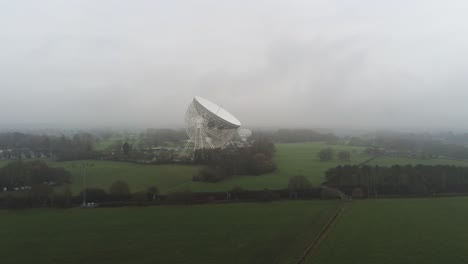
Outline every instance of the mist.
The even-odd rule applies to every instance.
[[[0,1],[0,83],[1,99],[0,126],[39,124],[71,126],[112,126],[179,127],[183,125],[183,116],[193,97],[199,95],[220,104],[232,113],[247,127],[326,127],[444,129],[466,130],[468,83],[468,19],[466,15],[468,4],[464,1],[214,1]]]

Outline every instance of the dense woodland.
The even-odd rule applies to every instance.
[[[457,159],[468,159],[468,138],[467,134],[455,135],[451,133],[439,134],[424,134],[385,132],[377,132],[373,137],[352,137],[348,139],[348,145],[370,147],[376,149],[381,149],[386,155],[412,156],[422,158],[443,157]]]
[[[197,164],[207,165],[208,167],[202,170],[196,175],[194,175],[193,180],[196,181],[217,182],[235,175],[258,175],[274,171],[276,167],[273,161],[273,156],[275,149],[273,142],[266,138],[259,138],[253,142],[250,146],[241,148],[231,148],[207,150],[197,150],[195,153],[194,162]]]
[[[6,166],[0,168],[0,187],[9,189],[29,187],[40,184],[55,185],[62,185],[71,182],[71,174],[63,168],[56,168],[48,166],[45,162],[37,160],[24,162],[26,161],[19,161],[9,162]]]
[[[67,160],[88,159],[96,157],[97,153],[94,151],[95,137],[89,133],[78,133],[69,137],[63,136],[52,136],[28,134],[15,132],[13,133],[0,133],[0,158],[5,159],[17,160],[23,158],[28,158],[55,157],[59,160]]]
[[[461,192],[465,193],[468,192],[468,168],[464,167],[446,166],[431,166],[419,165],[413,166],[409,165],[405,166],[395,165],[390,167],[366,166],[347,165],[329,169],[326,173],[326,186],[337,188],[350,194],[354,190],[358,188],[362,189],[363,193],[368,196],[383,195],[431,195],[441,193]]]

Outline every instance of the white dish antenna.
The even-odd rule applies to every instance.
[[[246,142],[248,138],[252,135],[252,131],[249,129],[245,128],[242,128],[238,129],[238,134],[242,141]]]
[[[189,106],[185,115],[185,122],[187,135],[189,136],[189,142],[186,146],[182,154],[192,145],[191,149],[194,151],[198,149],[209,149],[220,148],[224,146],[232,140],[241,124],[239,120],[222,107],[204,98],[196,96]]]

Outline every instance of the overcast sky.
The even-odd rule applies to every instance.
[[[66,1],[22,1],[0,0],[0,124],[61,124],[69,126],[130,126],[155,127],[182,126],[185,111],[194,96],[199,95],[224,106],[246,126],[315,127],[412,127],[468,129],[468,1],[351,0],[297,1],[227,1],[222,0],[204,1],[118,1],[114,0]]]

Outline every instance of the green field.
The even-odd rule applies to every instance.
[[[313,184],[318,185],[323,181],[324,172],[329,168],[339,165],[339,161],[320,162],[316,154],[323,148],[330,147],[336,150],[347,150],[351,152],[352,160],[348,163],[360,163],[369,157],[360,154],[360,148],[345,146],[331,146],[321,143],[300,143],[298,144],[276,144],[275,159],[278,168],[275,172],[259,176],[237,176],[219,183],[208,183],[192,182],[192,176],[201,168],[196,166],[174,165],[143,165],[123,162],[101,161],[89,161],[94,165],[86,169],[86,186],[102,188],[107,190],[114,181],[121,180],[128,182],[132,191],[142,191],[154,185],[163,193],[188,190],[195,191],[226,191],[236,187],[241,187],[245,189],[279,189],[287,187],[288,181],[291,176],[300,175],[306,176]],[[79,193],[83,187],[83,180],[80,168],[73,166],[80,162],[50,162],[51,165],[64,167],[72,172],[73,180],[71,187],[73,193]],[[7,163],[1,160],[0,166]]]
[[[123,162],[101,161],[92,161],[94,166],[86,169],[87,186],[108,189],[115,180],[123,180],[128,182],[132,191],[143,191],[150,186],[157,186],[162,193],[187,190],[196,191],[226,191],[236,187],[241,187],[245,189],[280,189],[286,187],[291,176],[300,175],[306,176],[315,186],[319,185],[324,179],[324,173],[328,169],[344,163],[335,160],[326,162],[318,161],[317,153],[323,148],[330,147],[336,151],[345,150],[350,151],[352,159],[348,164],[358,164],[369,158],[361,153],[363,149],[358,147],[327,145],[323,143],[298,143],[296,144],[276,144],[275,161],[278,169],[272,173],[256,176],[237,176],[218,183],[208,183],[192,182],[192,176],[201,168],[196,166],[174,165],[143,165]],[[370,165],[390,166],[396,164],[404,165],[409,164],[424,164],[431,165],[442,164],[462,166],[468,166],[468,161],[458,161],[443,159],[421,159],[380,157],[368,163]],[[74,193],[80,192],[83,187],[83,182],[80,169],[73,165],[79,162],[49,162],[55,166],[61,166],[71,171],[73,176],[73,183],[71,188]],[[0,166],[4,165],[7,161],[0,161]]]
[[[0,229],[0,252],[9,252],[1,257],[1,263],[127,263],[294,263],[334,213],[338,205],[338,201],[297,201],[293,202],[222,204],[187,206],[166,206],[135,208],[68,209],[64,210],[42,209],[19,211],[0,211],[0,223],[4,228]],[[396,199],[359,200],[347,203],[343,212],[316,251],[306,259],[306,263],[384,263],[461,263],[468,263],[468,197],[452,198]],[[108,189],[114,180],[123,180],[129,183],[132,191],[142,191],[153,185],[158,187],[162,193],[186,190],[199,191],[223,191],[238,187],[247,189],[286,188],[290,176],[304,175],[316,185],[322,182],[326,169],[342,164],[338,161],[320,162],[316,155],[322,148],[331,147],[336,151],[349,150],[353,157],[349,164],[359,164],[370,157],[361,154],[362,148],[343,146],[330,146],[320,143],[303,143],[298,144],[277,144],[275,158],[278,168],[275,172],[260,176],[249,176],[235,177],[219,183],[197,183],[190,179],[201,167],[185,165],[145,165],[123,162],[101,161],[88,161],[94,165],[86,169],[87,186]],[[468,166],[468,161],[458,161],[443,159],[423,159],[380,157],[367,164],[383,166],[412,164]],[[72,191],[77,194],[83,187],[81,169],[75,165],[79,162],[60,162],[48,161],[51,165],[64,167],[72,172],[73,178]],[[0,161],[0,166],[6,165],[7,161]]]
[[[7,162],[9,161],[4,160],[0,160],[0,167],[4,166],[9,163]]]
[[[338,204],[332,201],[298,202],[279,202],[259,204],[251,203],[239,204],[181,206],[164,206],[140,208],[82,209],[52,210],[42,209],[19,211],[0,211],[0,244],[1,252],[9,254],[1,254],[1,263],[149,263],[266,263],[293,263],[304,251],[307,246],[317,235]]]
[[[185,187],[189,189],[196,190],[212,191],[219,190],[229,190],[234,187],[239,186],[245,189],[262,189],[266,188],[273,189],[287,188],[289,177],[299,175],[306,176],[314,185],[318,186],[324,180],[324,172],[328,169],[343,163],[336,160],[325,162],[319,160],[317,155],[320,150],[324,148],[330,147],[336,151],[346,150],[351,152],[351,161],[347,164],[354,164],[364,162],[368,157],[359,153],[363,150],[359,147],[341,146],[332,146],[321,143],[299,143],[295,144],[276,144],[275,162],[277,165],[277,170],[272,173],[256,176],[237,176],[219,183],[214,184],[206,183],[188,183]]]
[[[457,264],[468,263],[468,198],[457,198],[407,199],[379,200],[369,200],[357,201],[348,206],[316,253],[307,263],[329,263],[333,264],[360,263],[364,264],[369,263],[398,263],[402,264],[425,263],[444,263]]]
[[[130,144],[135,145],[138,143],[137,138],[135,135],[130,135],[117,134],[105,139],[99,139],[95,144],[94,148],[99,151],[105,150],[109,150],[112,147],[118,142],[119,146],[124,142],[128,142]]]
[[[48,162],[54,166],[61,166],[72,172],[72,180],[71,189],[73,193],[79,193],[83,188],[83,174],[86,173],[86,186],[101,188],[107,190],[114,181],[118,180],[122,180],[128,183],[132,192],[140,191],[144,191],[151,186],[155,186],[163,193],[174,191],[180,186],[192,182],[192,175],[199,170],[200,166],[178,165],[145,165],[123,162],[101,161],[86,161],[93,165],[83,170],[78,166],[79,162]]]

